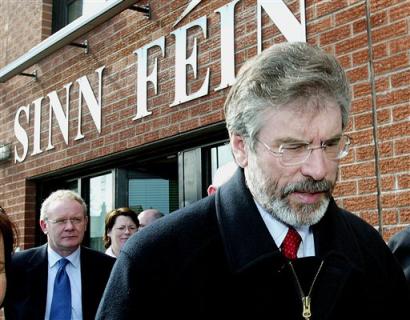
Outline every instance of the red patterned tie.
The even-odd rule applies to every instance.
[[[301,238],[299,234],[293,227],[289,227],[288,233],[287,234],[281,246],[282,252],[285,257],[292,260],[297,258],[297,253],[301,240]]]

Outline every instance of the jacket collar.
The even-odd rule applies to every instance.
[[[243,169],[239,168],[235,174],[228,183],[218,188],[215,198],[216,212],[220,231],[229,263],[233,272],[240,272],[259,260],[276,255],[281,256],[280,252],[264,223],[259,213],[252,196],[246,185]]]

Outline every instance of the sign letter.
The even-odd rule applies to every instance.
[[[151,82],[154,88],[155,94],[157,94],[157,74],[158,62],[156,57],[154,63],[153,69],[149,76],[147,75],[148,55],[148,50],[153,47],[156,46],[160,47],[163,58],[164,56],[165,37],[164,36],[138,49],[134,52],[138,57],[138,63],[137,86],[137,113],[133,120],[136,120],[142,118],[151,114],[147,109],[147,83]]]
[[[58,97],[56,91],[51,91],[48,95],[50,101],[49,116],[49,129],[48,146],[46,150],[50,150],[54,148],[52,144],[52,117],[53,113],[55,114],[57,121],[65,142],[68,146],[68,132],[69,110],[69,102],[70,100],[69,93],[72,82],[64,86],[66,89],[66,108],[65,115],[62,106]]]
[[[239,0],[236,0],[214,11],[219,13],[221,18],[221,22],[220,26],[221,32],[220,36],[221,38],[221,63],[220,68],[221,76],[221,80],[220,85],[214,90],[217,91],[223,89],[234,84],[235,80],[235,50],[234,41],[235,37],[234,30],[234,12],[235,6]]]
[[[42,153],[41,147],[40,145],[41,139],[40,134],[41,136],[41,105],[43,98],[43,97],[42,97],[34,101],[33,100],[34,108],[34,134],[33,151],[31,155],[34,155]]]
[[[23,153],[20,157],[17,151],[17,147],[16,145],[14,149],[15,159],[15,163],[24,161],[27,155],[28,149],[28,137],[27,133],[23,127],[21,125],[19,121],[20,115],[23,111],[25,113],[27,124],[29,121],[29,105],[27,106],[23,106],[21,107],[17,110],[14,122],[14,131],[15,135],[18,140],[22,145],[23,149]]]
[[[86,76],[84,76],[76,80],[79,85],[79,99],[78,114],[78,128],[77,135],[74,140],[77,140],[84,138],[84,136],[81,132],[81,124],[82,102],[82,95],[86,102],[93,120],[98,132],[101,133],[101,116],[102,94],[102,73],[105,67],[104,66],[96,69],[98,76],[99,84],[98,93],[99,101],[97,102],[89,82]]]
[[[286,39],[290,42],[298,42],[296,41],[306,42],[305,15],[305,5],[304,0],[299,0],[300,18],[301,22],[299,22],[287,6],[282,0],[270,1],[272,0],[257,0],[257,31],[258,53],[262,52],[262,29],[261,8],[263,8],[275,24]]]
[[[170,106],[175,106],[182,103],[207,95],[209,90],[209,68],[207,68],[207,73],[204,82],[199,90],[189,95],[186,94],[186,80],[187,66],[191,65],[195,79],[197,76],[197,37],[194,37],[194,42],[191,56],[186,59],[187,39],[187,30],[195,26],[199,26],[202,30],[205,38],[207,37],[207,21],[205,16],[198,19],[171,33],[175,36],[175,100]]]

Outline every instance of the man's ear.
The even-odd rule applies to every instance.
[[[45,220],[40,219],[39,223],[42,231],[43,231],[43,233],[47,235],[48,231],[48,226]]]
[[[230,138],[230,142],[233,154],[235,158],[236,162],[240,167],[244,168],[247,166],[248,162],[248,152],[247,150],[245,141],[243,137],[239,135],[233,134],[232,134]]]
[[[217,187],[216,187],[212,184],[208,186],[207,191],[208,196],[213,194],[216,193]]]

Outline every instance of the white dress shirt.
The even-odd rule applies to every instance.
[[[114,253],[112,249],[112,246],[110,246],[106,249],[105,254],[106,254],[112,257],[117,258]]]
[[[268,230],[276,244],[279,249],[288,231],[288,226],[281,222],[276,219],[255,201],[255,203]],[[302,240],[297,253],[298,258],[311,256],[315,256],[314,236],[309,226],[304,226],[295,228],[301,237]]]
[[[66,265],[66,271],[69,277],[70,281],[71,290],[72,308],[72,320],[80,320],[83,318],[82,311],[82,297],[81,274],[80,251],[80,247],[70,255],[65,258],[71,262]],[[54,283],[55,279],[58,269],[58,262],[62,257],[58,254],[57,254],[49,245],[47,249],[48,255],[48,273],[47,296],[46,309],[45,316],[45,320],[49,320],[50,311],[53,295]]]

